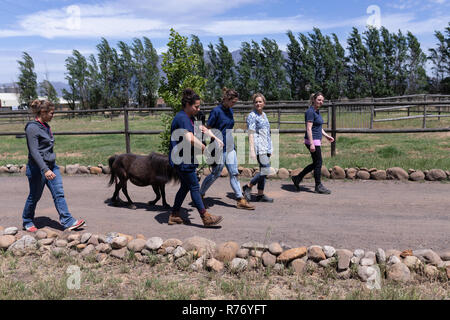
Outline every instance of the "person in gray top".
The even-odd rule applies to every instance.
[[[31,105],[31,109],[36,119],[26,124],[25,129],[28,151],[28,162],[26,170],[30,191],[26,201],[22,216],[24,230],[31,232],[36,232],[37,228],[34,224],[34,219],[36,206],[42,195],[44,187],[46,184],[52,195],[55,205],[60,217],[60,222],[65,229],[74,230],[79,228],[85,224],[85,220],[77,220],[73,218],[68,209],[64,194],[61,175],[58,167],[55,162],[56,156],[53,149],[54,145],[54,138],[48,122],[52,120],[55,109],[54,104],[46,100],[34,100]]]

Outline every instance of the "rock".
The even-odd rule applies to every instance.
[[[110,245],[111,244],[104,243],[102,243],[98,245],[94,248],[98,251],[102,253],[110,253],[112,249]]]
[[[131,251],[136,252],[140,252],[144,249],[146,245],[146,241],[143,239],[134,239],[127,244],[127,248]]]
[[[216,247],[216,243],[210,240],[198,236],[194,236],[183,241],[183,248],[187,251],[197,251],[199,256],[203,256],[204,254],[208,254],[209,256],[213,256]]]
[[[60,239],[58,241],[57,239],[55,243],[56,247],[66,247],[68,243],[66,240]]]
[[[406,266],[412,270],[415,270],[419,268],[421,264],[421,260],[414,256],[406,256],[403,260],[403,262]]]
[[[249,254],[254,257],[261,258],[263,253],[263,251],[259,250],[252,250],[254,249],[250,250]]]
[[[409,176],[407,172],[403,169],[399,167],[394,167],[386,170],[387,179],[392,180],[408,180]]]
[[[172,254],[175,249],[174,247],[166,247],[165,249],[161,248],[158,250],[163,250],[163,254]]]
[[[183,247],[179,246],[171,253],[175,256],[174,257],[178,259],[179,258],[185,255],[186,255],[187,252],[186,251]]]
[[[98,237],[97,235],[92,235],[89,240],[88,243],[89,244],[93,244],[91,245],[97,246],[99,244]]]
[[[13,165],[13,167],[12,165],[9,169],[9,173],[19,173],[20,171],[19,167]]]
[[[387,262],[386,261],[386,255],[385,251],[381,248],[378,248],[376,254],[376,259],[379,264]]]
[[[430,249],[423,249],[421,250],[415,250],[413,251],[413,255],[417,257],[422,261],[428,264],[431,264],[437,266],[441,263],[442,263],[440,256]]]
[[[450,266],[447,266],[446,269],[447,278],[450,279]]]
[[[121,233],[117,233],[117,235],[123,237],[127,238],[128,243],[129,242],[133,240],[134,239],[133,236],[126,234]]]
[[[352,269],[346,269],[345,271],[337,272],[336,276],[337,278],[338,279],[343,280],[347,280],[351,278],[352,271],[350,270]]]
[[[5,166],[1,166],[0,169],[0,174],[3,173],[9,173],[9,169]]]
[[[330,177],[333,179],[345,179],[346,175],[344,170],[340,167],[338,166],[334,166],[332,169]]]
[[[248,264],[249,263],[245,260],[240,258],[235,258],[231,261],[230,266],[232,271],[236,273],[242,272],[243,271],[247,268]]]
[[[409,268],[403,263],[399,262],[388,266],[386,270],[387,279],[389,280],[401,282],[406,282],[410,280],[411,276]]]
[[[283,263],[287,263],[291,261],[302,257],[306,255],[307,253],[307,248],[305,247],[301,247],[297,248],[289,249],[287,250],[282,252],[277,258],[277,262]]]
[[[128,255],[128,251],[126,247],[122,247],[121,249],[112,250],[110,254],[112,256],[116,258],[124,260],[127,256]]]
[[[387,175],[385,170],[377,170],[375,171],[370,173],[370,178],[374,180],[386,180]]]
[[[102,174],[102,169],[98,167],[97,167],[93,166],[95,167],[90,167],[89,170],[90,174],[98,174],[96,175]]]
[[[247,261],[248,261],[248,269],[257,269],[261,263],[259,259],[255,257],[251,256],[252,257],[249,257]]]
[[[271,254],[271,253],[267,251],[262,254],[262,261],[264,266],[267,267],[274,267],[276,263],[276,256]]]
[[[81,244],[81,234],[77,233],[72,233],[74,234],[70,234],[67,238],[68,241],[79,241]]]
[[[190,269],[194,271],[198,271],[202,270],[204,265],[205,265],[205,258],[203,257],[199,257],[192,265],[191,263]]]
[[[276,178],[277,178],[277,171],[278,173],[277,169],[276,169],[272,167],[271,166],[267,175],[267,178],[271,179]]]
[[[301,259],[294,259],[290,264],[290,265],[296,274],[301,274],[305,272],[306,271],[305,266],[306,268],[306,262]]]
[[[430,265],[426,265],[424,269],[424,272],[426,276],[430,278],[434,278],[438,276],[439,274],[439,269],[438,271],[437,267]]]
[[[35,237],[38,241],[39,240],[47,238],[47,233],[45,231],[39,230],[35,233]]]
[[[388,263],[386,264],[391,265],[401,263],[401,262],[400,258],[395,255],[391,255],[388,259]]]
[[[360,265],[363,266],[371,266],[375,264],[375,260],[374,259],[366,258],[362,258],[360,261]]]
[[[164,248],[171,247],[175,248],[182,245],[184,243],[181,240],[172,238],[166,240],[162,243],[161,248]]]
[[[74,241],[69,242],[67,245],[68,248],[72,248],[75,247],[80,244],[80,241],[76,240],[72,240]]]
[[[275,243],[275,242],[270,244],[268,249],[270,253],[276,256],[280,255],[283,251],[283,249],[279,243]]]
[[[220,261],[213,258],[207,260],[206,265],[207,269],[212,270],[216,272],[220,272],[223,271],[224,267],[224,264]]]
[[[119,237],[114,238],[111,244],[112,248],[115,249],[120,249],[127,246],[128,242],[128,240],[127,238],[123,236],[119,236]]]
[[[269,248],[268,247],[268,246],[258,242],[248,242],[241,245],[241,248],[244,248],[263,251]]]
[[[9,246],[8,251],[10,251],[14,253],[14,254],[18,251],[29,251],[36,250],[37,248],[37,241],[32,236],[26,235],[25,236],[15,242]]]
[[[85,244],[81,243],[77,245],[76,246],[77,250],[81,251],[87,247],[87,245],[88,244],[84,243]]]
[[[346,172],[346,177],[349,179],[355,179],[356,177],[356,173],[357,175],[358,170],[354,168],[349,168]]]
[[[244,168],[241,173],[242,176],[248,178],[250,178],[254,175],[253,174],[252,170],[248,168]]]
[[[226,167],[224,167],[221,172],[220,176],[223,177],[228,177],[228,169],[227,171]]]
[[[319,265],[325,268],[327,267],[336,261],[336,259],[334,258],[330,258],[323,260],[319,261]]]
[[[367,259],[372,261],[372,263],[368,265],[372,265],[376,263],[376,256],[375,252],[369,251],[368,250],[365,254],[363,259]],[[367,261],[366,262],[367,264]]]
[[[356,249],[353,253],[354,256],[361,259],[363,258],[365,254],[364,250],[360,249]]]
[[[50,238],[56,238],[60,236],[61,234],[62,236],[62,232],[58,230],[57,231],[49,228],[47,227],[42,228],[41,230],[46,232],[47,233],[47,237]]]
[[[87,167],[85,166],[79,166],[78,171],[77,173],[80,174],[88,174],[90,173]]]
[[[311,260],[317,262],[327,259],[321,247],[319,246],[312,246],[308,248],[308,260]]]
[[[414,172],[409,175],[409,179],[413,181],[421,181],[425,179],[425,174],[421,171],[419,170]]]
[[[146,240],[145,236],[142,234],[137,234],[136,237],[136,239],[139,239]]]
[[[240,258],[245,259],[249,256],[249,249],[243,248],[242,248],[238,250],[236,254],[236,257]]]
[[[361,281],[366,282],[370,279],[375,277],[374,276],[376,275],[377,271],[374,267],[370,266],[359,266],[358,269],[358,275],[361,280]]]
[[[157,250],[162,246],[163,242],[163,240],[159,237],[152,237],[147,240],[146,245],[145,245],[147,249],[156,251]]]
[[[81,238],[80,242],[83,243],[87,243],[91,237],[93,235],[90,233],[83,233],[81,237]]]
[[[276,263],[274,267],[273,266],[273,271],[280,273],[282,273],[284,271],[285,267],[284,265],[280,263]]]
[[[368,180],[370,179],[371,175],[368,171],[363,170],[359,170],[357,173],[356,177],[362,180]]]
[[[290,177],[289,172],[288,170],[284,168],[281,168],[279,169],[277,174],[278,178],[283,179],[288,179]]]
[[[16,227],[9,227],[3,230],[3,235],[13,235],[13,236],[17,234],[18,232],[18,228]]]
[[[408,256],[412,256],[413,255],[412,250],[404,250],[400,255],[401,258],[404,258]]]
[[[426,180],[433,181],[440,181],[448,179],[446,174],[443,170],[439,169],[431,169],[433,170],[429,170],[425,177]]]
[[[45,246],[53,244],[54,240],[54,238],[46,238],[38,240],[38,244],[41,246]]]
[[[333,257],[335,255],[336,251],[334,247],[330,246],[324,246],[323,249],[323,251],[326,257],[329,258]]]
[[[343,249],[339,249],[335,251],[338,259],[338,268],[337,266],[338,271],[342,271],[346,270],[350,267],[350,263],[351,259],[353,256],[353,252],[349,251],[351,250]]]
[[[57,257],[67,253],[67,249],[64,247],[53,247],[51,251],[53,255]]]
[[[0,249],[8,249],[16,240],[16,238],[12,235],[3,235],[1,236],[0,237]]]
[[[322,165],[321,170],[321,174],[322,176],[327,178],[328,180],[330,177],[330,173],[328,169],[327,169],[325,165]]]
[[[217,247],[216,252],[215,258],[220,261],[223,262],[227,262],[233,260],[236,256],[237,252],[239,249],[239,244],[235,242],[231,241],[223,243]]]
[[[82,250],[80,254],[81,254],[82,257],[86,257],[90,255],[91,255],[96,252],[95,247],[95,246],[91,244],[90,243],[87,247]]]
[[[78,165],[80,164],[76,164],[72,165],[66,165],[66,173],[69,175],[73,175],[78,173],[78,170],[80,166]]]
[[[444,261],[450,261],[450,251],[445,251],[447,252],[442,252],[440,255],[441,259]]]
[[[105,174],[110,174],[111,171],[109,166],[103,166],[102,169],[102,173]]]
[[[106,260],[108,256],[106,253],[98,253],[95,258],[98,263],[104,263]]]

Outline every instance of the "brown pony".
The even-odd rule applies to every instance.
[[[169,163],[168,155],[153,152],[146,156],[138,155],[130,153],[111,156],[108,160],[110,169],[110,176],[109,187],[115,182],[115,191],[111,200],[112,204],[116,206],[120,204],[119,192],[121,189],[128,201],[128,206],[133,209],[137,209],[136,208],[129,196],[127,190],[127,181],[130,180],[134,185],[141,186],[145,186],[152,185],[154,191],[156,195],[156,199],[147,203],[150,205],[155,205],[162,195],[163,206],[166,208],[170,207],[165,198],[165,184],[171,181],[179,182],[179,177],[175,169]]]

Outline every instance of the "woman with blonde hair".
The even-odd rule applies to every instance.
[[[270,171],[270,157],[273,151],[270,129],[270,124],[266,114],[263,111],[266,101],[264,95],[260,93],[255,93],[252,98],[254,107],[253,111],[247,116],[247,126],[249,137],[249,152],[251,158],[258,161],[260,170],[247,185],[243,186],[244,195],[249,202],[251,198],[251,190],[253,186],[257,185],[258,192],[256,197],[256,201],[261,202],[273,202],[273,199],[266,196],[264,192],[266,178]]]
[[[54,144],[54,138],[51,130],[48,124],[52,119],[54,115],[55,107],[53,103],[46,100],[34,100],[31,105],[31,109],[35,117],[33,121],[28,122],[25,127],[27,145],[29,153],[26,174],[28,178],[30,191],[26,201],[22,216],[24,230],[31,232],[37,231],[33,221],[34,219],[36,206],[42,195],[45,185],[49,188],[53,198],[55,206],[59,214],[60,222],[64,229],[73,230],[77,229],[85,224],[85,220],[77,220],[73,218],[68,209],[64,194],[62,179],[59,169],[55,162],[56,156],[53,150]]]
[[[315,192],[322,194],[329,194],[332,192],[321,183],[321,173],[322,163],[321,144],[322,136],[325,136],[328,141],[333,142],[334,138],[328,135],[322,128],[323,120],[319,110],[324,102],[324,96],[320,91],[311,95],[310,100],[311,106],[305,111],[305,116],[306,130],[304,143],[311,155],[313,162],[303,169],[297,176],[293,176],[292,180],[297,190],[300,190],[299,184],[307,173],[314,171],[315,187]]]

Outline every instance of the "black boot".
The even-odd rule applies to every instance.
[[[320,184],[315,187],[315,192],[321,194],[331,194],[331,191],[325,187],[324,188],[323,184]]]

